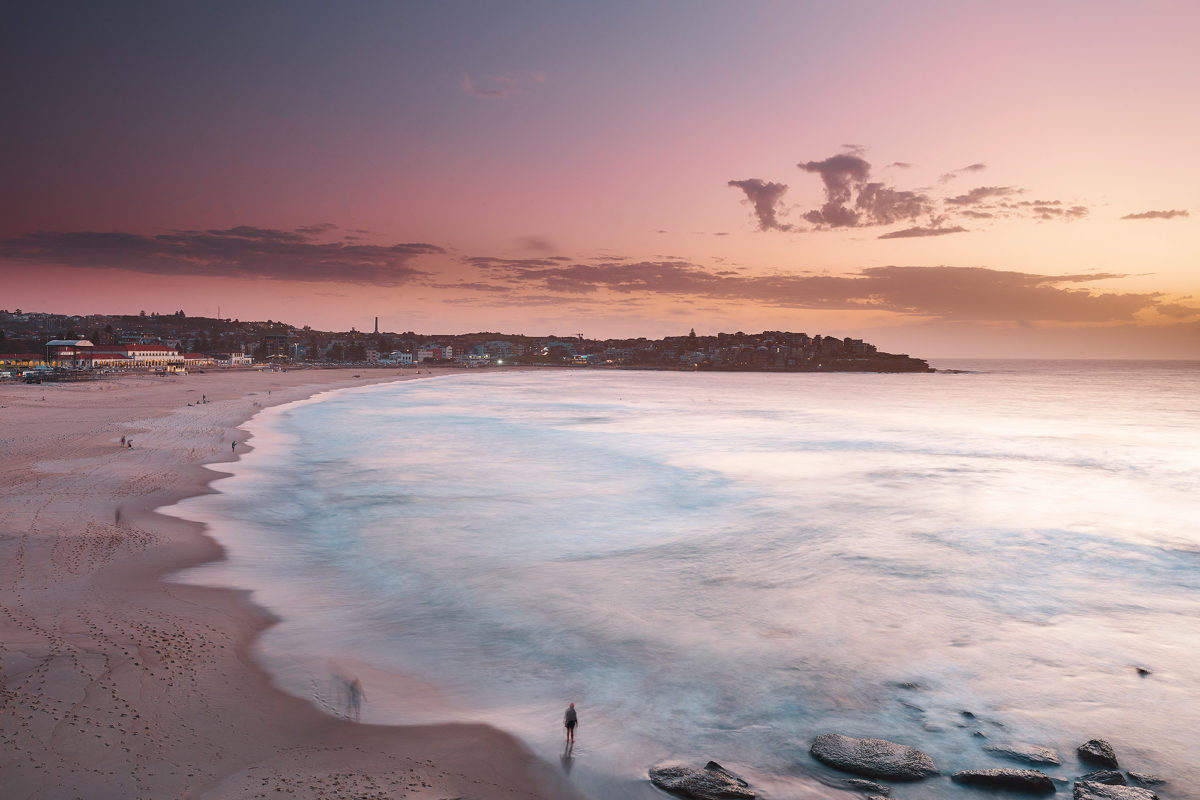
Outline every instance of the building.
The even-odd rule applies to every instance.
[[[253,364],[253,357],[243,352],[216,352],[210,354],[217,365],[226,366],[249,366]]]
[[[52,340],[46,343],[46,361],[57,366],[75,368],[91,366],[93,343],[85,339],[75,339],[73,340]]]
[[[91,354],[91,360],[94,365],[97,355],[101,356],[102,361],[111,360],[112,356],[118,356],[138,367],[160,367],[181,365],[184,363],[182,355],[173,348],[163,345],[129,344],[127,345],[109,345],[93,348]]]

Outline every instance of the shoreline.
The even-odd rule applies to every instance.
[[[340,719],[276,687],[250,651],[259,634],[275,621],[242,590],[169,582],[173,573],[224,558],[224,549],[199,524],[158,512],[184,498],[210,492],[223,462],[234,460],[230,439],[250,440],[242,426],[262,408],[307,399],[323,391],[459,372],[435,369],[421,375],[348,369],[274,373],[227,371],[176,377],[128,376],[94,383],[0,386],[0,421],[5,457],[0,473],[0,726],[0,768],[7,798],[118,797],[234,798],[286,794],[302,797],[465,796],[500,792],[532,798],[579,796],[558,771],[533,756],[514,736],[481,724],[398,726],[360,724]],[[133,439],[133,448],[119,447],[122,435]]]

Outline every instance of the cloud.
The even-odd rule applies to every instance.
[[[469,75],[463,74],[461,78],[461,87],[464,92],[475,97],[498,99],[507,99],[519,93],[515,80],[510,76],[506,75],[494,76],[487,76],[481,79],[485,84],[479,87]]]
[[[1160,303],[1155,306],[1155,310],[1162,315],[1177,318],[1187,318],[1195,316],[1200,316],[1200,307],[1189,306],[1179,303]]]
[[[1026,191],[1018,186],[978,186],[964,193],[950,196],[931,196],[927,190],[904,190],[871,179],[871,164],[863,158],[865,147],[845,145],[846,151],[823,160],[797,163],[800,170],[821,176],[825,198],[824,204],[801,215],[818,230],[889,225],[908,220],[909,226],[877,238],[887,239],[942,235],[967,230],[959,225],[916,224],[921,217],[952,219],[956,217],[980,220],[1001,218],[1064,221],[1078,220],[1089,215],[1090,209],[1084,205],[1066,205],[1060,200],[1015,201],[1010,199]],[[741,187],[756,207],[760,230],[803,230],[783,220],[780,200],[787,185],[754,179],[750,181],[730,181],[729,185]],[[961,175],[977,173],[987,169],[987,164],[976,162],[943,174],[939,180],[944,183]],[[888,167],[909,168],[908,162],[894,161]]]
[[[516,242],[518,249],[529,252],[550,253],[556,252],[558,248],[552,241],[544,237],[533,235],[519,237]]]
[[[319,241],[311,231],[314,226],[289,231],[240,226],[224,230],[178,231],[154,236],[117,232],[40,232],[0,239],[0,258],[29,263],[96,269],[113,269],[167,276],[183,275],[372,284],[391,286],[403,284],[424,273],[410,264],[420,256],[446,252],[439,246],[423,243],[372,245]]]
[[[914,191],[898,190],[879,182],[869,182],[871,165],[857,154],[844,153],[821,161],[802,162],[797,165],[802,170],[820,175],[824,186],[826,202],[821,208],[812,210],[803,215],[805,219],[820,227],[855,227],[888,224],[904,219],[912,219],[932,211],[933,207],[928,196]]]
[[[749,202],[753,205],[760,231],[774,230],[789,231],[794,229],[791,224],[780,223],[778,217],[780,203],[788,188],[786,184],[765,181],[755,178],[750,179],[728,181],[727,185],[741,189]]]
[[[1109,273],[1054,275],[1001,271],[978,267],[872,267],[850,275],[779,274],[751,276],[711,270],[683,260],[579,263],[549,265],[510,260],[482,258],[472,260],[489,272],[490,283],[499,282],[521,287],[523,292],[549,292],[578,297],[591,296],[596,302],[611,303],[606,294],[683,297],[807,309],[888,311],[906,315],[945,319],[987,321],[1021,320],[1076,323],[1131,322],[1137,312],[1162,306],[1161,295],[1149,293],[1097,293],[1077,285],[1123,276]]]
[[[960,226],[952,227],[914,227],[890,232],[877,237],[881,239],[912,238],[938,236],[955,233],[967,232],[967,229]]]
[[[1005,197],[1023,193],[1023,189],[1010,186],[983,186],[975,188],[964,194],[944,199],[945,204],[956,206],[975,206],[994,198]]]
[[[948,172],[939,177],[939,182],[944,183],[954,179],[961,174],[968,173],[978,172],[986,169],[986,164],[980,163],[975,163],[962,168]]]
[[[530,82],[543,85],[548,79],[543,71],[532,71],[515,75],[510,73],[481,76],[475,79],[463,72],[460,83],[463,93],[482,98],[505,100],[523,93],[522,85],[528,86]]]
[[[1139,213],[1133,213],[1120,217],[1121,220],[1171,219],[1178,217],[1190,217],[1188,210],[1152,210]]]

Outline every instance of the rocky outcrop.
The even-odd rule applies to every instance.
[[[1133,771],[1129,771],[1128,776],[1136,782],[1145,785],[1163,785],[1167,780],[1159,776]]]
[[[1075,783],[1074,792],[1074,800],[1158,800],[1158,796],[1151,790],[1139,787],[1119,786],[1083,781]]]
[[[866,792],[872,795],[882,796],[886,796],[890,795],[891,787],[868,780],[859,778],[852,778],[845,781],[845,785],[850,788]]]
[[[702,768],[696,768],[675,764],[653,766],[649,771],[649,778],[654,785],[667,791],[678,795],[696,800],[752,800],[756,796],[746,781],[714,761],[710,761]]]
[[[1054,794],[1056,790],[1054,782],[1049,776],[1039,770],[1005,769],[982,769],[980,770],[966,770],[954,773],[951,779],[956,783],[971,786],[993,789],[1002,789],[1037,794]]]
[[[813,743],[810,751],[814,758],[828,766],[865,777],[909,781],[918,780],[937,773],[937,769],[929,756],[915,748],[880,739],[866,738],[855,738],[833,733],[818,735]]]
[[[997,743],[984,745],[983,750],[1013,760],[1034,764],[1041,764],[1060,765],[1062,762],[1056,751],[1050,748],[1041,746],[1021,743]]]
[[[1119,765],[1115,753],[1111,744],[1104,740],[1098,739],[1093,739],[1086,742],[1078,748],[1078,755],[1084,762],[1111,769],[1117,769]]]
[[[1127,781],[1124,775],[1120,772],[1116,770],[1101,770],[1081,776],[1076,780],[1084,782],[1100,783],[1110,785],[1126,785]]]

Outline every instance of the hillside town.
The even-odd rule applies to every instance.
[[[108,372],[138,370],[172,373],[208,368],[281,368],[328,365],[373,367],[405,367],[427,365],[470,367],[519,365],[732,371],[836,371],[931,372],[926,361],[905,355],[884,353],[864,340],[779,331],[720,333],[708,337],[690,333],[658,339],[590,339],[583,336],[528,336],[488,332],[443,335],[379,332],[377,317],[372,332],[314,330],[277,321],[253,322],[206,317],[188,317],[183,311],[130,315],[68,315],[0,309],[0,377],[11,379],[83,379]]]

